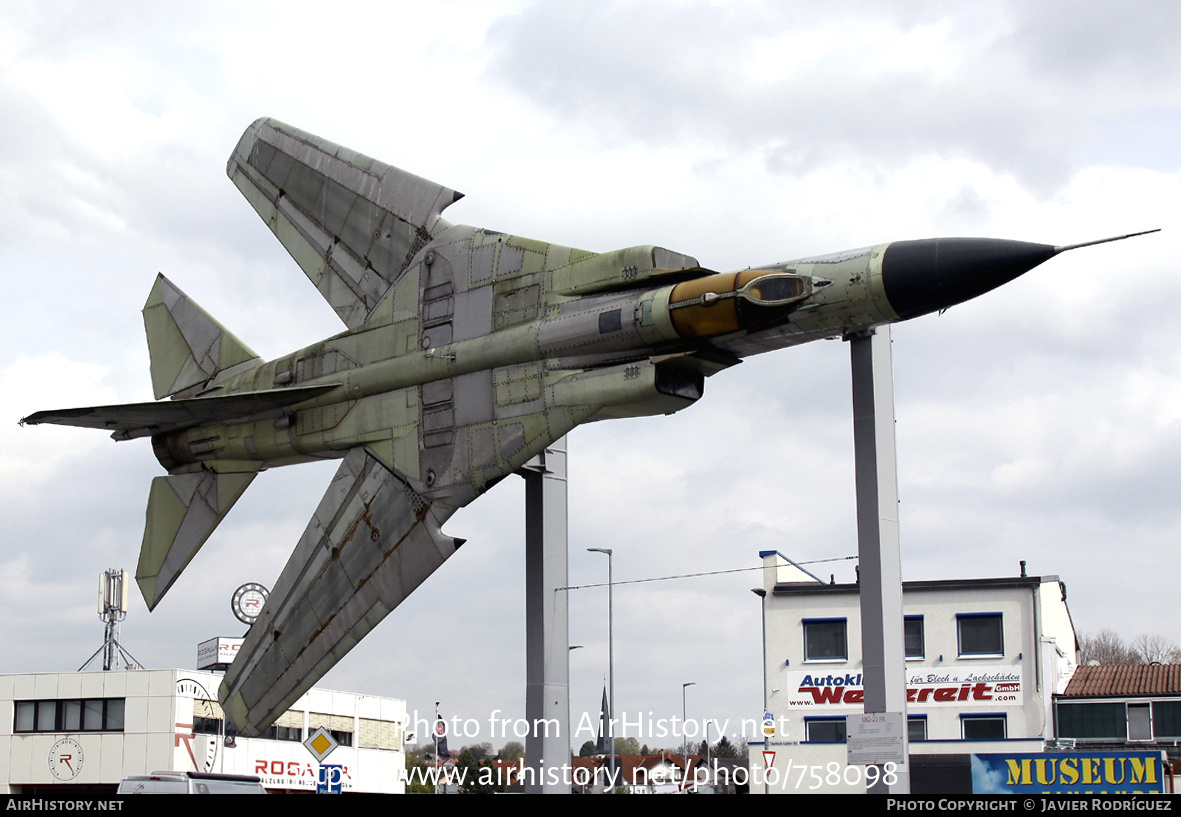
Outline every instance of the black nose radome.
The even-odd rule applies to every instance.
[[[1051,245],[1000,239],[976,238],[940,238],[889,243],[883,259],[882,275],[887,300],[901,319],[907,319],[962,303],[1012,280],[1055,255],[1059,249]]]

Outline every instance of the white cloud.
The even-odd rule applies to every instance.
[[[71,361],[58,354],[20,356],[0,370],[0,412],[11,419],[30,415],[36,407],[63,408],[75,405],[82,394],[90,397],[92,405],[107,405],[117,402],[114,390],[102,385],[109,371],[100,365]],[[89,453],[104,444],[102,436],[75,429],[48,426],[44,428],[18,427],[15,423],[0,425],[0,478],[6,495],[15,498],[32,491],[44,489],[46,483],[71,462],[84,461]]]

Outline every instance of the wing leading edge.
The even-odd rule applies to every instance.
[[[259,119],[246,130],[228,162],[227,173],[232,180],[349,329],[360,326],[381,297],[400,276],[416,253],[449,225],[439,217],[443,209],[462,197],[460,193],[297,129],[273,119]]]
[[[220,698],[229,716],[245,735],[260,734],[453,553],[463,541],[442,534],[440,527],[455,509],[426,500],[360,446],[346,456],[221,685]]]

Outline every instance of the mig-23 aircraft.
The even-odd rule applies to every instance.
[[[690,256],[648,245],[599,254],[445,221],[440,213],[462,196],[454,191],[273,120],[262,119],[250,125],[228,161],[228,174],[348,328],[334,337],[266,362],[161,274],[143,308],[155,398],[164,402],[37,412],[21,421],[108,429],[118,441],[148,436],[167,475],[152,480],[137,579],[148,608],[154,608],[257,474],[266,468],[329,458],[343,461],[223,681],[219,696],[228,715],[245,735],[259,735],[463,543],[440,530],[447,518],[580,424],[605,419],[674,413],[702,397],[705,378],[754,354],[825,338],[845,336],[950,307],[1003,284],[1070,247],[993,239],[951,238],[896,242],[717,274]]]

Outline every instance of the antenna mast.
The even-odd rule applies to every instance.
[[[126,617],[129,576],[127,571],[116,568],[112,568],[100,574],[100,583],[98,599],[98,616],[105,621],[104,643],[82,666],[79,671],[85,670],[88,665],[101,654],[103,672],[118,668],[121,661],[123,669],[138,669],[141,665],[118,642],[119,624]]]

